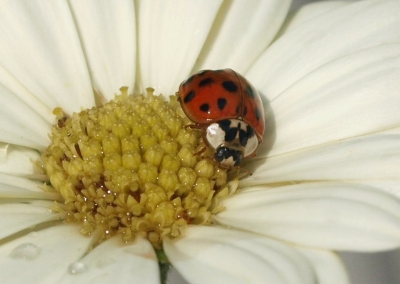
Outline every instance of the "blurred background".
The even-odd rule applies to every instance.
[[[395,250],[397,251],[374,253],[340,253],[348,270],[352,284],[400,284],[400,250]],[[179,274],[174,269],[170,272],[168,284],[187,284],[187,282],[181,278]],[[325,1],[323,0],[293,0],[291,10],[293,11],[308,3]],[[354,2],[357,0],[345,0],[344,2]]]

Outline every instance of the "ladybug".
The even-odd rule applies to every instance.
[[[223,69],[221,70],[203,70],[191,76],[180,84],[179,91],[177,95],[183,110],[189,119],[194,123],[193,127],[201,129],[203,139],[206,145],[214,149],[214,160],[223,168],[230,169],[238,166],[243,158],[251,157],[255,156],[258,145],[262,142],[262,138],[264,133],[264,108],[259,94],[251,84],[242,76],[236,72],[230,69]]]

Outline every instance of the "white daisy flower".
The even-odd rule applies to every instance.
[[[400,1],[361,1],[354,3],[326,3],[307,6],[284,23],[291,1],[151,1],[119,1],[117,6],[110,1],[1,1],[0,34],[0,138],[1,143],[0,160],[0,240],[0,283],[114,283],[160,283],[159,263],[161,247],[172,265],[189,283],[263,283],[267,278],[270,283],[349,283],[340,259],[333,251],[376,251],[393,249],[400,246],[400,204],[399,200],[400,84]],[[59,137],[55,130],[74,129],[93,113],[85,112],[79,117],[76,113],[113,100],[121,85],[136,92],[150,86],[167,97],[175,93],[180,83],[192,73],[204,69],[233,68],[234,69],[249,79],[261,94],[265,104],[266,134],[256,157],[242,164],[252,175],[240,180],[238,192],[219,201],[211,189],[194,216],[185,208],[191,204],[179,190],[190,174],[183,174],[170,192],[168,178],[179,175],[170,171],[161,179],[162,161],[157,162],[157,147],[168,153],[169,146],[155,146],[165,140],[143,133],[139,136],[144,162],[156,164],[155,176],[151,176],[153,168],[137,164],[141,168],[118,172],[113,180],[104,180],[93,190],[94,181],[76,180],[73,189],[56,182],[73,179],[65,172],[87,172],[87,168],[71,162],[71,154],[81,162],[94,147],[85,147],[87,141],[71,142],[75,135]],[[37,169],[51,142],[57,140],[57,150],[47,156],[60,155],[62,179],[50,175],[55,191],[43,183],[49,179]],[[121,185],[123,177],[135,175],[135,183],[129,183],[130,198],[107,197],[109,187]],[[212,172],[212,177],[195,176],[196,183],[218,185],[217,173]],[[113,167],[106,163],[107,145],[103,140],[98,144],[104,153],[104,175]],[[177,173],[188,156],[176,151]],[[151,157],[141,137],[145,136],[155,143]],[[129,219],[115,213],[125,207],[131,209]],[[145,221],[157,219],[160,228],[148,227]],[[189,129],[185,134],[190,144],[196,131]],[[156,215],[158,208],[169,207],[171,203],[172,209]],[[168,196],[163,206],[157,201],[160,196]],[[144,181],[155,186],[144,192]],[[122,133],[119,120],[114,135]],[[59,124],[53,128],[55,110]],[[201,157],[191,155],[197,166]],[[45,163],[47,170],[57,168],[52,164]],[[128,106],[122,95],[121,109]],[[162,117],[164,106],[155,112]],[[87,127],[83,132],[90,136],[92,130]],[[64,121],[63,112],[72,119]],[[157,115],[144,111],[152,119]],[[136,148],[130,139],[128,147]],[[83,220],[77,224],[65,221]],[[162,227],[173,218],[169,227]]]

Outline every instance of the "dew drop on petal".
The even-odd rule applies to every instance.
[[[40,252],[40,248],[35,245],[31,243],[25,243],[18,246],[11,252],[9,256],[13,258],[20,259],[25,259],[32,260],[38,257],[38,256]]]
[[[70,264],[68,268],[68,272],[71,274],[78,274],[86,272],[87,268],[86,265],[81,262],[75,262],[71,264]]]

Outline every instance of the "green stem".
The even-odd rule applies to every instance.
[[[165,284],[167,283],[168,275],[170,268],[172,267],[164,251],[161,249],[162,250],[157,250],[155,251],[157,256],[160,270],[160,274],[161,284]]]
[[[167,263],[165,263],[159,262],[160,274],[160,276],[161,284],[166,284],[167,282],[169,270],[171,268],[171,264]]]

